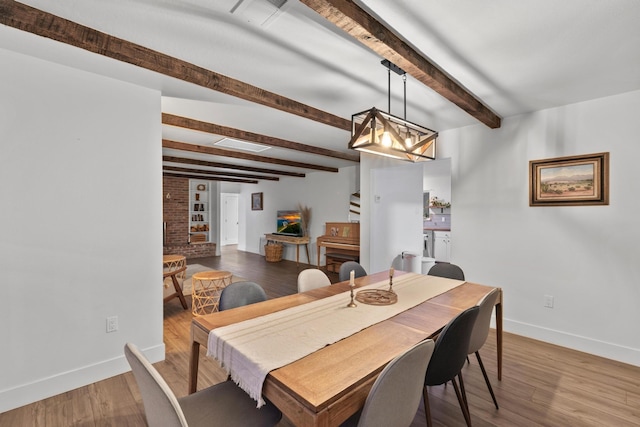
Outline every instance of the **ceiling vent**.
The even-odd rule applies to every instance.
[[[282,12],[287,0],[238,0],[238,1],[229,12],[251,24],[262,27],[266,27],[275,21],[276,19]]]
[[[214,143],[217,147],[221,147],[250,152],[256,153],[264,151],[272,147],[238,140],[229,138],[224,138],[219,141]]]

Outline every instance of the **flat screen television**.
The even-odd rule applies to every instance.
[[[294,210],[278,210],[277,213],[277,234],[295,236],[302,236],[301,217],[300,211]]]

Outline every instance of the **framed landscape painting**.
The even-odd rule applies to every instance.
[[[261,192],[259,193],[252,193],[251,196],[251,209],[254,210],[263,210],[263,193]]]
[[[609,152],[586,155],[563,157],[539,160],[529,161],[530,178],[529,187],[529,206],[566,206],[589,205],[609,205]]]

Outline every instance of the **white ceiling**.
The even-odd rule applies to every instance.
[[[634,0],[368,0],[355,2],[447,72],[503,118],[523,113],[640,89],[640,1]],[[23,3],[281,95],[344,118],[374,106],[387,111],[387,69],[379,64],[382,59],[297,0],[289,0],[277,14],[263,23],[269,0],[28,0]],[[348,132],[255,104],[10,28],[0,25],[0,47],[160,90],[163,95],[164,112],[307,144],[347,152]],[[407,119],[438,131],[479,123],[474,118],[409,76],[407,80]],[[273,148],[259,154],[336,167],[354,164],[348,161]],[[163,139],[208,145],[223,137],[163,125]],[[391,74],[392,114],[403,116],[402,78]],[[207,156],[207,160],[293,171],[301,169]],[[204,158],[167,149],[167,155]]]

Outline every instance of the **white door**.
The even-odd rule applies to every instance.
[[[221,246],[238,244],[239,226],[238,221],[239,217],[238,208],[238,194],[223,193],[222,195],[222,206],[221,213],[222,225],[221,230],[222,234],[221,242]]]

